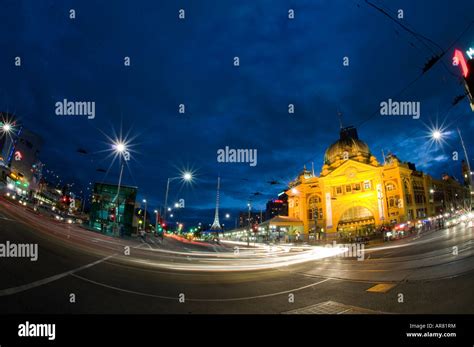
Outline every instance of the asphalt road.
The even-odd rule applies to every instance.
[[[72,225],[57,223],[45,217],[36,215],[22,207],[0,200],[0,243],[39,244],[38,261],[22,258],[0,258],[0,313],[7,313],[447,313],[474,313],[474,298],[472,290],[474,284],[473,229],[467,225],[459,225],[450,229],[430,232],[365,250],[364,261],[336,256],[329,257],[331,250],[291,247],[278,247],[274,249],[256,248],[246,249],[245,245],[216,245],[186,242],[167,237],[162,244],[156,238],[144,243],[139,240],[123,240],[109,237]],[[379,284],[384,284],[378,292],[367,291]]]

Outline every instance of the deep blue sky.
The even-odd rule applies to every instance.
[[[256,208],[263,207],[266,200],[274,196],[307,165],[314,161],[316,172],[320,171],[325,149],[338,138],[339,123],[336,110],[342,110],[344,125],[357,125],[360,136],[381,161],[381,150],[394,152],[403,160],[415,162],[418,168],[437,177],[444,171],[457,176],[460,164],[450,160],[452,150],[462,152],[454,128],[462,127],[469,152],[474,150],[474,115],[465,101],[450,109],[451,100],[463,92],[458,68],[451,66],[452,49],[474,47],[474,27],[470,28],[435,67],[402,93],[397,94],[419,75],[423,66],[433,53],[421,42],[361,0],[315,1],[254,0],[250,1],[39,1],[1,0],[0,11],[1,76],[0,109],[15,113],[25,125],[45,137],[42,158],[49,168],[61,173],[64,180],[78,184],[93,181],[116,182],[120,165],[115,163],[106,175],[95,170],[110,167],[111,161],[103,151],[110,147],[103,133],[131,132],[135,151],[123,183],[139,186],[140,199],[145,196],[153,207],[163,203],[166,177],[178,176],[180,169],[193,168],[198,178],[191,187],[173,183],[169,201],[184,198],[188,207],[180,216],[192,218],[201,209],[212,209],[215,199],[216,176],[222,175],[222,212],[245,208],[249,196],[256,191],[264,194],[253,198]],[[474,18],[474,2],[466,0],[452,1],[423,0],[415,1],[373,1],[394,13],[399,8],[405,10],[403,22],[447,49]],[[389,98],[421,102],[421,118],[379,116],[379,103]],[[53,104],[63,98],[96,102],[96,118],[57,116]],[[225,147],[258,149],[258,165],[217,163],[216,151]],[[447,145],[427,147],[425,124],[450,123]],[[212,211],[206,210],[201,221],[212,223]],[[295,9],[296,19],[287,20],[288,8]],[[177,112],[180,102],[187,106],[186,116]],[[178,20],[179,8],[186,9],[186,20]],[[295,104],[296,112],[293,116],[286,111],[289,103]],[[22,67],[14,67],[14,56],[22,57]],[[124,56],[131,56],[131,67],[123,66]],[[240,56],[240,67],[233,67],[233,56]],[[76,9],[76,20],[69,19],[70,8]],[[350,66],[343,67],[343,56],[349,56]],[[92,154],[84,155],[76,151],[82,147]],[[269,180],[278,180],[282,186],[269,185]]]

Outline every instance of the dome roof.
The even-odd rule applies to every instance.
[[[324,164],[331,165],[339,159],[341,160],[348,159],[356,159],[356,156],[363,160],[368,162],[371,156],[369,148],[367,144],[358,138],[357,130],[353,127],[347,127],[341,129],[340,134],[340,139],[335,142],[326,150],[324,158]],[[358,157],[361,156],[362,158]]]

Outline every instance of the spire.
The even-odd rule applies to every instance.
[[[218,176],[217,184],[216,203],[215,216],[214,221],[211,227],[211,230],[220,230],[222,229],[219,221],[219,210],[218,212],[219,206],[219,200],[220,182],[220,176]]]

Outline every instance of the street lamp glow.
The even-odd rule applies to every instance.
[[[124,143],[123,142],[119,142],[117,143],[116,143],[114,147],[115,147],[115,150],[119,153],[124,153],[126,151],[126,147]]]
[[[227,213],[225,216],[225,218],[230,218],[230,214]]]
[[[143,203],[146,203],[148,201],[145,199],[143,199]]]
[[[192,174],[189,172],[185,172],[183,175],[183,179],[186,181],[191,181],[192,179]]]
[[[2,130],[7,133],[8,133],[12,130],[12,126],[8,123],[4,123],[2,127]]]
[[[448,137],[449,138],[451,134],[451,133],[444,124],[445,123],[439,124],[436,122],[435,124],[425,125],[427,129],[427,131],[424,136],[427,140],[428,148],[430,150],[433,145],[440,146],[441,146],[445,144]]]
[[[443,135],[441,131],[436,129],[432,133],[432,137],[435,141],[439,141],[442,137]]]

